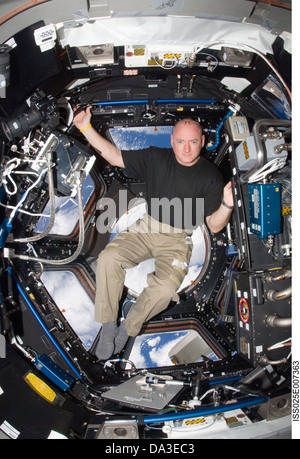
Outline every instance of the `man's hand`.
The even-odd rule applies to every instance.
[[[86,128],[91,122],[91,115],[92,117],[91,110],[92,106],[90,106],[85,109],[79,110],[77,114],[76,111],[79,108],[76,108],[74,109],[75,115],[73,119],[73,123],[76,127],[76,128],[80,130]]]

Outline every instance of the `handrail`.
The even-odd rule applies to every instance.
[[[262,127],[266,126],[271,127],[271,126],[282,127],[291,127],[291,120],[284,120],[278,119],[280,120],[268,119],[262,119],[257,121],[256,121],[253,127],[253,135],[256,148],[256,155],[257,153],[256,163],[253,168],[248,171],[241,176],[242,183],[248,182],[249,178],[266,163],[266,155],[264,145],[262,140],[260,136],[260,131]]]

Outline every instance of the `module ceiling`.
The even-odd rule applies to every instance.
[[[279,34],[284,31],[291,32],[291,0],[264,0],[260,1],[248,0],[129,0],[64,0],[62,9],[62,0],[51,0],[24,2],[24,0],[0,0],[0,41],[3,42],[17,32],[30,25],[43,19],[46,24],[52,23],[56,24],[64,21],[90,19],[99,17],[122,16],[160,16],[165,15],[188,16],[211,19],[216,19],[237,22],[248,22],[257,24],[272,30],[274,34]]]

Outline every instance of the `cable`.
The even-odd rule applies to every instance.
[[[265,166],[266,157],[266,153],[260,133],[261,128],[268,126],[268,128],[277,126],[278,127],[283,127],[290,128],[291,124],[291,120],[273,119],[260,119],[254,123],[252,132],[256,149],[256,163],[251,169],[246,172],[244,172],[240,179],[242,183],[247,183],[252,176],[257,173],[257,171],[261,168]]]
[[[208,390],[200,397],[199,401],[200,403],[198,404],[201,404],[202,400],[208,396],[206,395],[218,393],[217,392],[219,388],[223,388],[234,392],[241,392],[241,389],[237,387],[232,386],[225,384],[223,385],[221,385]],[[247,395],[252,396],[254,396],[254,394],[251,394],[250,390],[248,393],[247,391]]]
[[[249,177],[248,182],[249,183],[253,183],[258,182],[264,179],[269,175],[281,169],[285,166],[286,162],[286,158],[275,158],[267,163]]]
[[[50,202],[50,219],[47,227],[41,234],[26,238],[15,239],[14,242],[33,242],[41,239],[48,235],[54,225],[55,217],[55,200],[54,183],[53,170],[52,155],[58,143],[57,137],[51,134],[48,138],[45,144],[47,160],[41,159],[40,158],[39,163],[47,163],[47,169],[43,169],[39,174],[35,171],[15,171],[15,169],[23,163],[36,163],[36,159],[25,159],[13,158],[7,162],[3,175],[4,177],[8,177],[13,186],[13,191],[10,191],[7,186],[7,181],[3,179],[4,188],[8,195],[13,196],[17,191],[17,186],[11,175],[12,173],[22,175],[33,175],[38,177],[36,181],[26,191],[19,202],[16,207],[6,206],[5,207],[14,209],[10,217],[10,222],[12,220],[29,193],[40,181],[47,170],[48,175]]]
[[[131,361],[127,359],[111,359],[106,361],[103,368],[105,369],[108,366],[112,366],[109,364],[114,363],[120,363],[122,362],[130,364],[132,368],[132,371],[136,370],[136,368],[135,364]]]
[[[284,347],[292,347],[291,338],[289,338],[285,340],[280,342],[276,343],[266,349],[269,350],[278,349]]]
[[[47,228],[41,233],[35,236],[24,238],[15,239],[14,242],[33,242],[41,239],[48,235],[53,227],[55,220],[55,202],[54,183],[52,163],[52,153],[50,153],[47,160],[48,164],[48,180],[49,184],[50,204],[50,219]]]
[[[229,111],[225,116],[218,126],[216,130],[215,137],[215,142],[212,146],[208,147],[206,147],[206,150],[209,151],[216,149],[219,145],[220,141],[220,132],[224,124],[225,120],[229,118],[233,113],[232,109],[231,111],[230,109]]]
[[[200,54],[208,56],[214,59],[215,60],[215,64],[213,68],[212,67],[211,72],[213,72],[215,70],[219,63],[218,59],[212,54],[207,53],[203,52],[200,53]],[[209,66],[209,61],[208,64]]]
[[[158,62],[158,56],[155,56],[154,59],[153,59],[156,64],[157,65],[161,68],[166,70],[170,70],[176,67],[177,64],[179,64],[179,59],[174,56],[174,59],[170,58],[170,61],[174,61],[172,62],[174,63],[169,66],[167,65],[163,65]]]
[[[15,171],[16,168],[20,166],[22,162],[29,163],[35,162],[33,161],[35,160],[21,159],[17,158],[13,158],[6,163],[5,168],[3,172],[3,185],[6,192],[9,196],[12,196],[16,194],[18,190],[18,188],[15,182],[11,176],[12,172],[13,173],[21,175],[34,175],[38,177],[38,179],[36,183],[38,183],[40,178],[41,178],[41,174],[45,173],[47,169],[40,171],[40,175],[36,172],[19,171]],[[7,187],[7,181],[5,177],[8,177],[13,186],[13,191],[10,191]]]
[[[43,176],[46,172],[46,169],[40,173],[40,174],[38,178],[24,193],[16,207],[14,207],[13,211],[10,216],[9,219],[10,223],[12,221],[18,209],[25,200],[27,197],[29,193],[41,180]]]
[[[50,214],[43,214],[30,212],[23,209],[18,208],[18,212],[21,213],[23,213],[30,216],[35,217],[41,217],[50,218]],[[11,210],[15,210],[17,208],[14,206],[6,205],[0,202],[0,206],[4,207]]]
[[[77,188],[78,199],[79,221],[79,238],[77,248],[73,254],[69,257],[64,259],[54,260],[42,258],[38,258],[25,255],[21,255],[13,253],[8,248],[8,258],[16,258],[21,259],[27,261],[33,261],[57,266],[64,265],[70,263],[76,259],[80,254],[82,250],[84,243],[84,217],[83,200],[82,195],[81,182],[78,178],[76,182]]]

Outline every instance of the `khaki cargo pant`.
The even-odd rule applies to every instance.
[[[125,269],[133,267],[145,260],[151,258],[155,258],[155,272],[148,274],[147,279],[147,285],[138,297],[136,303],[131,309],[125,320],[126,329],[129,336],[136,336],[145,322],[168,307],[170,301],[178,301],[179,297],[176,293],[188,271],[189,263],[192,251],[192,244],[191,239],[185,231],[179,232],[168,225],[162,224],[145,214],[143,218],[132,225],[124,232],[115,237],[99,255],[96,276],[95,318],[97,322],[104,323],[116,321],[118,316],[119,304],[123,291],[126,272]]]

